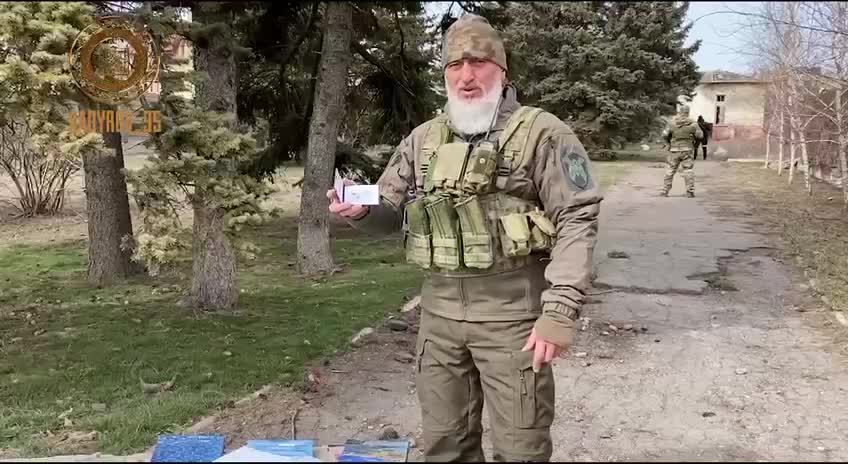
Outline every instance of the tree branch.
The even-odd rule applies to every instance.
[[[848,32],[831,29],[821,28],[799,24],[794,21],[788,21],[781,19],[770,17],[757,13],[748,13],[730,9],[726,11],[719,11],[710,14],[730,13],[742,16],[758,18],[765,21],[809,31],[848,36]]]
[[[287,53],[281,64],[283,67],[287,66],[290,61],[294,56],[308,36],[314,24],[316,18],[319,5],[319,2],[314,2],[306,27],[301,35],[292,47]]]
[[[410,96],[415,97],[414,93],[399,79],[378,60],[362,45],[355,41],[351,41],[351,47],[364,59],[381,70],[388,75],[402,87]]]
[[[395,9],[394,14],[395,23],[399,33],[400,37],[400,49],[399,56],[401,64],[401,72],[405,74],[405,65],[404,61],[405,45],[405,40],[402,26],[401,25],[398,13]]]

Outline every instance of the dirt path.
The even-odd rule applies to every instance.
[[[758,224],[743,194],[734,189],[732,167],[726,163],[696,163],[697,199],[684,199],[682,179],[677,178],[669,199],[655,196],[664,174],[660,165],[640,164],[606,196],[602,211],[596,285],[585,315],[590,318],[569,357],[556,363],[557,415],[553,429],[556,460],[596,461],[619,460],[848,460],[848,338],[846,330],[804,286],[805,280],[782,260],[777,236]],[[297,411],[297,438],[314,438],[325,444],[376,437],[388,425],[400,434],[420,441],[419,413],[412,375],[416,314],[412,311],[399,313],[409,324],[410,330],[379,329],[363,347],[309,371],[310,390],[299,396],[274,390],[255,401],[232,409],[194,429],[227,433],[229,450],[251,438],[291,436],[292,412]],[[422,460],[419,449],[412,450],[410,460]]]

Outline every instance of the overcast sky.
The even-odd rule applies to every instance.
[[[749,72],[748,59],[740,50],[744,48],[746,33],[739,27],[740,19],[737,15],[729,14],[715,14],[720,11],[734,10],[739,11],[749,11],[761,2],[690,2],[688,17],[689,21],[697,20],[691,30],[687,42],[687,46],[699,39],[703,42],[700,49],[695,55],[695,59],[700,71],[723,70],[744,73]],[[430,2],[427,6],[428,13],[443,13],[452,2]],[[454,5],[454,14],[458,11],[459,6]]]

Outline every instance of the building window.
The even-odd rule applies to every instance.
[[[716,101],[719,102],[724,102],[725,100],[725,95],[717,95],[716,97]]]

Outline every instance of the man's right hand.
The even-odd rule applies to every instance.
[[[330,201],[329,207],[329,211],[345,218],[354,220],[362,218],[369,212],[369,205],[358,205],[347,203],[342,203],[336,193],[335,189],[331,189],[327,191],[327,197]],[[348,179],[344,179],[344,185],[356,185],[356,183]]]

